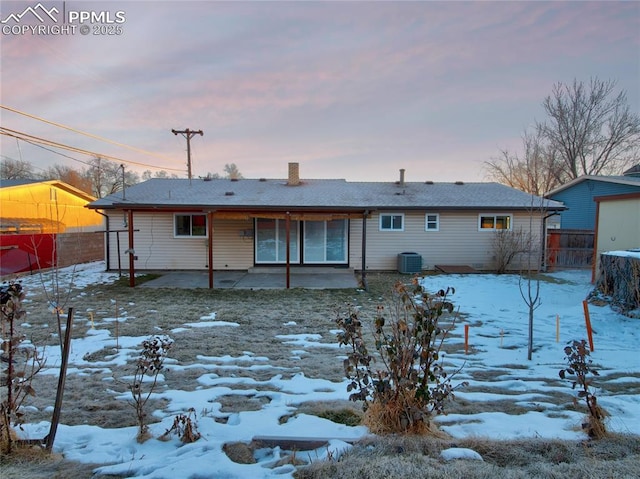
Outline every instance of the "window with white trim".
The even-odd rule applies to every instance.
[[[425,231],[439,231],[439,214],[437,213],[427,213],[425,216]]]
[[[479,231],[512,230],[512,215],[479,214],[478,227]]]
[[[404,231],[404,214],[395,213],[389,214],[380,214],[379,229],[381,231]]]
[[[206,215],[202,214],[174,214],[174,237],[207,237],[207,228]]]

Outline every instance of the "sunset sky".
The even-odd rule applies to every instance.
[[[522,133],[536,121],[545,119],[541,104],[556,82],[588,81],[592,77],[616,80],[634,112],[640,112],[640,1],[609,2],[276,2],[160,1],[40,2],[44,7],[66,11],[124,12],[120,35],[52,35],[1,33],[1,105],[154,154],[128,149],[82,135],[3,109],[0,126],[124,160],[135,171],[163,169],[186,177],[186,139],[172,134],[171,129],[204,130],[191,141],[194,176],[223,172],[225,163],[235,163],[246,178],[286,178],[288,162],[299,162],[301,178],[344,178],[351,181],[397,180],[399,168],[405,168],[407,181],[486,181],[485,162],[499,155],[500,149],[520,149]],[[2,159],[23,159],[42,169],[57,163],[80,169],[92,157],[59,150],[64,156],[3,135],[0,142]],[[2,26],[17,24],[7,17],[39,2],[0,2]],[[36,17],[25,15],[19,23],[38,25]]]

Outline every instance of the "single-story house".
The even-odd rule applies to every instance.
[[[56,180],[0,180],[0,275],[4,275],[56,266],[60,267],[104,258],[104,217],[97,211],[88,210],[86,206],[96,198],[66,183]]]
[[[560,202],[542,199],[498,183],[462,183],[406,182],[403,169],[398,180],[385,182],[351,182],[341,179],[300,179],[298,163],[290,163],[287,179],[152,179],[93,202],[87,207],[102,211],[107,220],[106,256],[109,268],[128,263],[130,274],[137,270],[208,270],[212,287],[213,270],[243,270],[263,266],[289,267],[307,266],[346,267],[363,272],[375,270],[397,270],[399,260],[420,258],[419,270],[434,269],[436,265],[468,265],[479,270],[493,270],[494,257],[493,246],[496,230],[527,230],[540,239],[546,214],[565,208]],[[118,237],[126,231],[126,239]]]

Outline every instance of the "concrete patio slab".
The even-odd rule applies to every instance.
[[[285,270],[281,268],[253,268],[247,271],[213,271],[214,289],[286,289],[286,277]],[[342,268],[297,268],[290,271],[290,288],[317,289],[357,289],[359,285],[359,279],[352,269]],[[169,272],[159,272],[163,275],[156,279],[142,283],[137,287],[144,288],[209,288],[209,277],[208,272],[194,271],[171,271]]]

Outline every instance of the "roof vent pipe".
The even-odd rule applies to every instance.
[[[405,184],[405,169],[400,169],[400,177],[399,184],[402,188]]]
[[[290,162],[288,165],[288,178],[287,185],[292,186],[296,186],[300,184],[299,171],[299,163],[295,162]]]

